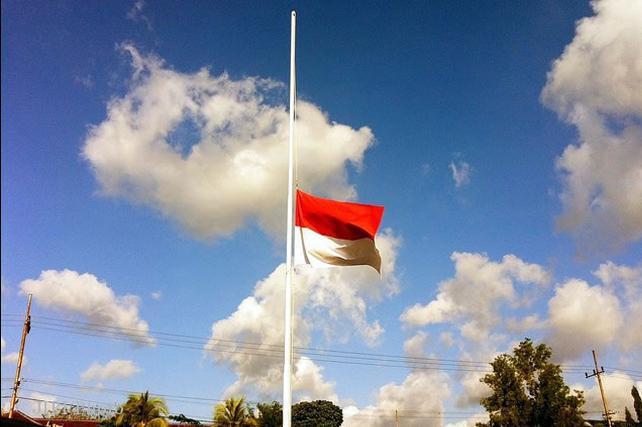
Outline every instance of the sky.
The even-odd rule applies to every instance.
[[[642,381],[642,295],[642,2],[636,0],[481,2],[460,1],[380,2],[13,1],[2,1],[1,137],[2,405],[7,405],[28,293],[33,294],[32,329],[28,336],[19,409],[37,414],[64,402],[109,409],[124,401],[129,390],[164,396],[172,413],[209,420],[218,400],[243,393],[250,402],[280,400],[282,382],[283,300],[286,216],[290,10],[297,9],[297,141],[300,188],[320,196],[386,206],[377,244],[383,259],[382,276],[369,267],[296,268],[294,400],[329,399],[344,408],[344,426],[390,426],[396,410],[404,426],[471,426],[485,417],[478,400],[489,393],[480,380],[492,359],[528,337],[551,346],[555,362],[561,364],[567,384],[585,392],[587,414],[599,419],[601,408],[595,379],[583,376],[592,369],[591,349],[597,351],[610,404],[619,418],[632,403],[629,387]]]

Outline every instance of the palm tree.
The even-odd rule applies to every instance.
[[[218,427],[248,427],[257,426],[257,422],[253,415],[251,410],[245,402],[245,397],[239,397],[237,398],[231,397],[223,403],[218,404],[215,409],[214,418],[214,425]]]
[[[116,426],[133,427],[168,427],[168,422],[164,417],[168,415],[169,411],[163,399],[155,397],[150,397],[148,390],[144,393],[139,394],[130,394],[127,402],[120,407],[118,416],[116,418]]]

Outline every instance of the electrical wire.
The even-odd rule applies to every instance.
[[[490,362],[384,354],[378,353],[347,351],[310,347],[295,347],[295,357],[299,359],[306,357],[316,362],[355,365],[423,370],[487,373],[491,373]],[[211,352],[217,354],[236,354],[278,359],[282,358],[283,350],[280,344],[261,343],[222,339],[214,339],[182,334],[156,331],[151,335],[156,339],[156,344],[162,346]],[[137,344],[148,345],[151,340],[147,337],[141,337],[141,331],[136,329],[76,321],[44,316],[32,316],[31,322],[37,329],[79,335],[108,338],[121,341],[129,341]],[[581,374],[593,368],[588,365],[560,365],[565,374]],[[607,367],[607,369],[625,372],[635,379],[642,377],[642,371],[617,367]],[[2,314],[3,324],[9,322],[11,326],[19,326],[18,314]]]

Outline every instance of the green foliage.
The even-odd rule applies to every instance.
[[[168,423],[165,418],[168,414],[168,409],[163,399],[151,396],[150,398],[148,390],[144,393],[138,394],[130,394],[126,403],[121,406],[115,420],[116,427],[167,427]]]
[[[170,415],[168,418],[179,423],[184,424],[189,424],[195,426],[199,426],[202,424],[200,421],[186,417],[185,415],[181,413],[182,414],[176,415]]]
[[[318,400],[310,402],[301,402],[293,406],[292,413],[292,427],[338,427],[342,424],[343,418],[342,410],[331,402],[323,400]]]
[[[563,379],[560,367],[549,362],[551,351],[544,343],[535,347],[530,339],[526,339],[515,348],[512,355],[502,354],[491,363],[494,372],[486,375],[480,380],[490,387],[492,394],[486,398],[482,399],[481,403],[489,413],[489,424],[477,424],[481,426],[511,426],[516,427],[549,426],[571,427],[583,425],[581,406],[584,402],[582,393],[576,390],[573,395]]]
[[[214,425],[218,427],[247,427],[258,426],[257,421],[254,417],[251,409],[245,402],[245,397],[231,397],[223,403],[216,405],[214,415]]]
[[[270,404],[266,403],[259,403],[257,407],[259,411],[258,422],[258,426],[263,427],[281,427],[283,415],[282,410],[282,405],[278,402],[274,401]]]

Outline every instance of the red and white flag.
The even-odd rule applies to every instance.
[[[367,265],[371,266],[381,273],[381,257],[375,245],[375,235],[380,224],[384,210],[383,206],[377,206],[319,198],[298,190],[296,194],[295,236],[295,247],[294,260],[295,264],[307,264],[317,267]]]

